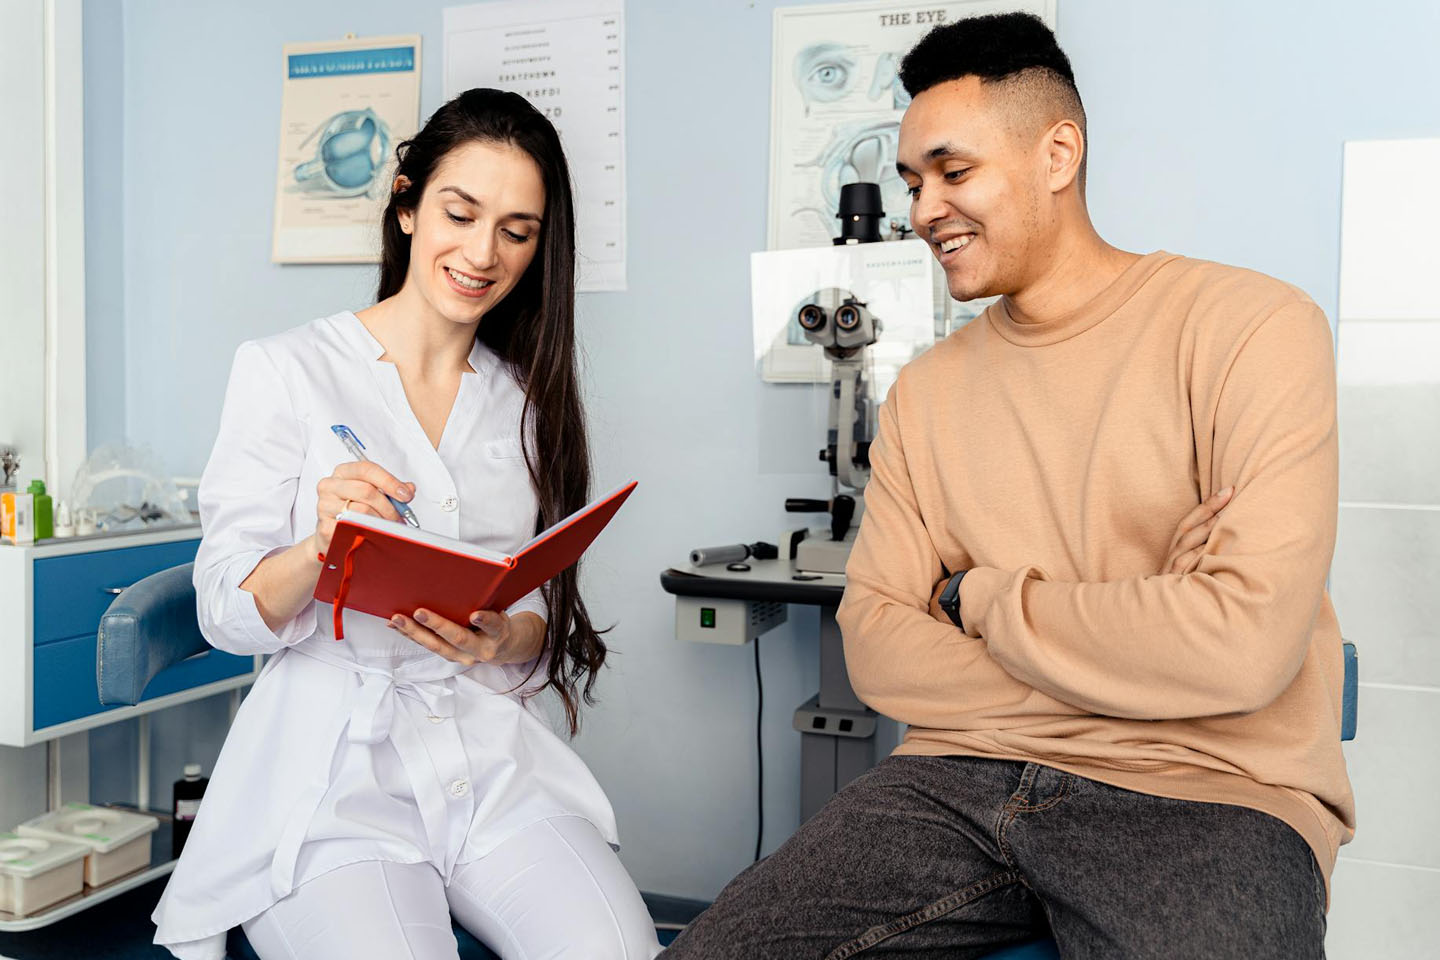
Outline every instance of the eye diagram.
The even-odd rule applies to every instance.
[[[835,102],[845,97],[855,85],[857,74],[857,65],[850,46],[834,43],[820,43],[803,48],[796,56],[794,62],[794,79],[805,103],[807,114],[812,104]]]
[[[840,233],[835,214],[839,206],[840,186],[858,181],[877,182],[881,188],[886,222],[894,220],[908,228],[909,197],[906,185],[895,170],[899,124],[891,119],[859,123],[837,128],[831,142],[817,157],[800,166],[818,168],[818,186],[824,207],[805,206],[794,211],[793,215],[813,214],[821,219],[832,238]]]
[[[872,102],[886,95],[890,95],[892,108],[898,110],[906,109],[912,98],[901,83],[898,72],[898,54],[887,52],[879,55],[876,60],[875,69],[867,96]]]
[[[313,131],[300,146],[304,148],[313,142],[317,143],[315,157],[295,167],[294,177],[297,187],[304,192],[338,198],[354,197],[363,195],[378,196],[381,186],[378,175],[388,159],[390,134],[386,123],[369,108],[336,113]]]

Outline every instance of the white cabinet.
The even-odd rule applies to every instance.
[[[96,679],[96,638],[100,617],[121,588],[161,570],[192,561],[198,546],[200,530],[194,527],[76,540],[61,540],[28,547],[0,546],[0,744],[22,747],[250,684],[257,674],[261,659],[210,650],[164,670],[151,681],[140,704],[126,707],[106,707],[99,704]]]

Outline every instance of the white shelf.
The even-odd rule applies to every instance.
[[[92,715],[30,732],[20,743],[10,744],[0,741],[0,745],[26,747],[140,716],[150,714],[177,705],[211,697],[253,685],[260,671],[258,666],[250,672],[158,697],[142,700],[139,704],[110,708]]]
[[[86,888],[84,892],[53,905],[37,913],[21,918],[0,910],[0,933],[20,933],[42,928],[58,922],[156,879],[169,875],[173,870],[177,861],[171,858],[169,837],[170,825],[168,813],[150,812],[162,818],[160,829],[152,834],[152,859],[149,867],[124,876],[97,888]]]
[[[99,888],[93,888],[32,916],[16,919],[10,914],[0,911],[0,933],[18,933],[43,928],[172,872],[177,861],[169,861],[116,880]]]
[[[18,546],[7,542],[0,542],[0,549],[7,553],[13,552],[37,559],[61,556],[101,549],[118,549],[200,538],[202,531],[197,517],[186,523],[170,523],[161,525],[62,538],[48,538],[37,542]]]

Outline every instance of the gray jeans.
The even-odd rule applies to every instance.
[[[959,757],[891,757],[843,789],[776,852],[732,880],[716,901],[661,955],[668,960],[840,960],[854,956],[963,960],[1050,933],[1067,960],[1097,958],[1225,958],[1305,960],[1324,957],[1325,891],[1322,875],[1306,842],[1283,821],[1245,807],[1168,799],[1129,791],[1032,763]]]

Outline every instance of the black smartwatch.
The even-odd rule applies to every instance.
[[[938,604],[946,613],[955,625],[963,631],[964,627],[962,622],[960,608],[960,585],[967,571],[962,570],[952,576],[943,589],[938,599]]]

